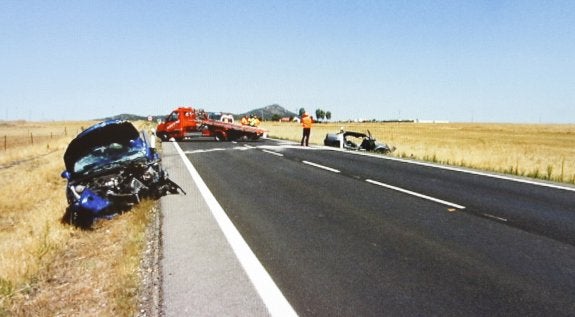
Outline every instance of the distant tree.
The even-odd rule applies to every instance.
[[[306,109],[302,107],[302,108],[299,109],[299,113],[298,113],[300,117],[307,111],[304,110]]]
[[[271,120],[274,121],[280,121],[281,117],[279,114],[274,114],[273,116],[272,114]]]
[[[326,111],[325,116],[327,120],[331,120],[332,115],[330,111]]]
[[[323,120],[325,117],[325,112],[321,109],[317,109],[316,112],[316,118],[319,120]]]

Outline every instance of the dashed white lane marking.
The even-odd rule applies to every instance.
[[[366,179],[366,183],[367,182],[380,186],[397,191],[404,193],[421,198],[432,201],[458,209],[465,209],[465,207],[460,205],[443,200],[422,194],[408,190],[398,187],[383,183],[374,180],[368,179]]]
[[[263,266],[230,220],[197,171],[187,158],[185,154],[177,143],[173,143],[181,158],[201,193],[223,233],[242,266],[268,310],[272,316],[298,316],[294,310]]]
[[[508,220],[505,218],[500,217],[493,215],[485,213],[482,214],[482,215],[490,218],[498,220],[503,222],[507,222]]]
[[[215,148],[213,149],[199,150],[187,151],[182,153],[189,154],[205,153],[212,152],[221,151],[225,151],[225,149],[223,148]]]
[[[264,150],[266,149],[262,150],[263,152],[277,156],[283,157],[284,155],[280,153],[274,151],[266,150]]]
[[[227,150],[236,151],[242,151],[256,149],[260,149],[265,152],[265,150],[276,151],[281,151],[284,149],[312,150],[320,150],[320,148],[303,147],[289,144],[281,145],[260,145],[256,146],[244,144],[240,146],[240,145],[228,148],[223,148],[201,149],[183,152],[186,154],[192,154],[207,153],[221,151],[229,151]],[[236,144],[238,142],[231,142]]]
[[[340,171],[336,169],[322,165],[308,161],[303,160],[302,163],[312,166],[316,167],[329,171],[336,173],[340,173]]]

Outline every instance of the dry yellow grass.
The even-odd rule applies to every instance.
[[[136,313],[139,282],[138,270],[141,257],[144,232],[152,216],[149,210],[153,208],[155,202],[145,201],[131,212],[119,216],[112,221],[100,221],[96,223],[93,231],[72,230],[66,242],[65,247],[60,249],[56,256],[36,274],[28,288],[15,295],[12,299],[12,313],[23,316],[49,316],[53,315],[74,316],[132,316]]]
[[[117,217],[114,221],[97,222],[95,230],[85,231],[61,224],[60,220],[67,205],[64,190],[65,181],[58,176],[64,168],[63,153],[70,140],[85,127],[89,126],[94,122],[0,123],[0,135],[7,140],[6,147],[0,149],[0,238],[0,315],[31,316],[54,316],[58,315],[99,316],[133,315],[136,310],[136,294],[139,283],[138,269],[144,245],[144,232],[151,218],[155,202],[144,202],[131,212]],[[29,139],[32,132],[34,140]]]
[[[433,124],[413,123],[328,123],[314,125],[310,141],[316,144],[322,144],[326,133],[335,133],[343,126],[345,130],[363,132],[370,130],[377,140],[397,147],[393,156],[434,162],[444,164],[468,167],[491,171],[568,183],[575,183],[575,125],[480,124],[466,123]],[[301,137],[301,127],[295,123],[278,123],[266,122],[264,128],[268,128],[270,137],[274,137],[299,141]]]

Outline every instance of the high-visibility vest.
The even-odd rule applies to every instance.
[[[313,121],[311,117],[310,116],[306,116],[302,118],[301,121],[303,128],[311,128],[313,123]]]

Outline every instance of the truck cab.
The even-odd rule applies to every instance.
[[[199,110],[189,107],[180,107],[173,110],[170,114],[166,116],[165,120],[156,127],[156,134],[161,140],[166,141],[172,138],[179,140],[189,137],[201,135],[201,131],[199,129],[202,119],[206,117],[205,111]]]

